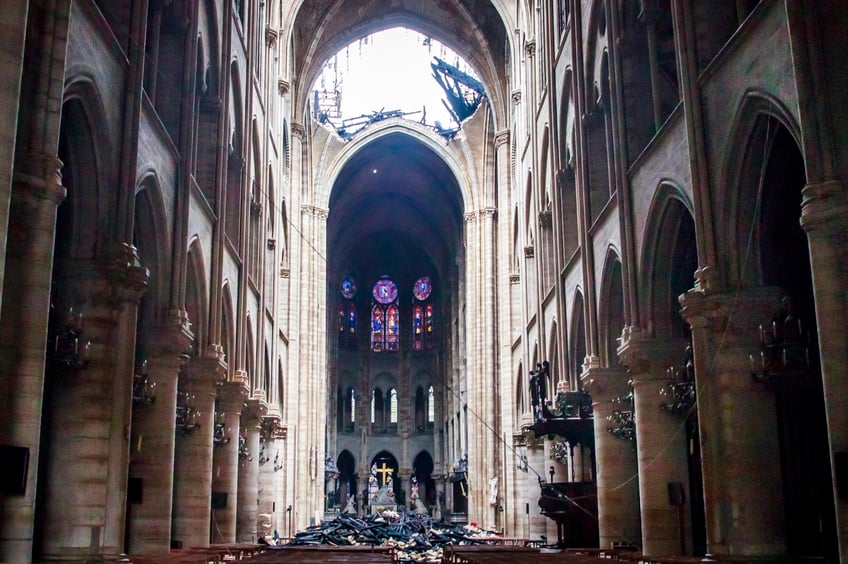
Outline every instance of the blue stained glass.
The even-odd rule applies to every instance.
[[[388,304],[394,302],[397,297],[397,285],[387,277],[383,277],[375,284],[372,290],[372,297],[378,302],[382,304]]]
[[[413,289],[414,296],[420,301],[426,300],[430,296],[432,289],[429,279],[429,277],[425,276],[418,279],[415,283]]]
[[[342,280],[341,287],[341,293],[345,298],[350,299],[355,295],[356,291],[356,285],[354,280],[350,277],[346,277]]]

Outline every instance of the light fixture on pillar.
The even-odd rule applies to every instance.
[[[569,451],[569,444],[565,441],[558,441],[552,445],[551,454],[551,458],[556,461],[563,465],[567,464]]]
[[[340,476],[340,472],[337,467],[331,455],[328,454],[325,458],[325,478],[327,481],[332,480],[336,480]]]
[[[251,456],[247,447],[247,441],[245,436],[239,435],[239,441],[238,456],[240,461],[246,460],[249,462],[253,460],[253,457]]]
[[[133,378],[133,389],[132,400],[134,405],[143,406],[151,405],[155,402],[156,396],[156,382],[151,381],[148,377],[147,370],[147,360],[144,360],[136,369]]]
[[[668,383],[659,391],[662,398],[660,409],[670,414],[684,417],[689,415],[696,402],[696,393],[693,350],[691,344],[686,349],[686,360],[682,366],[668,368],[666,372]]]
[[[225,414],[216,412],[214,416],[213,446],[218,447],[223,446],[229,443],[231,439],[230,436],[230,430],[226,425]]]
[[[52,303],[50,307],[53,319],[51,325],[54,329],[50,337],[49,357],[53,363],[63,368],[79,371],[87,367],[90,342],[82,340],[82,327],[83,315],[80,310],[75,311],[73,307],[69,307],[65,312],[60,312]]]
[[[196,422],[201,413],[193,407],[195,396],[184,392],[177,392],[176,417],[176,433],[184,435],[193,433],[200,429],[200,425]]]
[[[270,459],[265,453],[265,444],[266,440],[264,436],[260,435],[260,446],[258,463],[260,467],[261,466],[268,462]]]
[[[278,450],[275,455],[274,462],[273,471],[276,472],[283,469],[283,465],[281,461],[280,460],[279,450]]]
[[[632,384],[632,380],[628,380],[628,385],[630,389],[629,393],[623,396],[613,398],[612,403],[617,407],[607,418],[611,425],[607,430],[615,437],[626,440],[635,440],[635,427],[634,400]]]
[[[765,382],[772,381],[786,381],[802,378],[808,374],[810,369],[809,336],[805,331],[800,318],[795,311],[792,298],[787,296],[781,299],[781,308],[773,318],[770,329],[759,326],[760,351],[757,359],[753,354],[749,356],[752,378],[757,381]]]

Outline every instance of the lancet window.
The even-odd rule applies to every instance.
[[[338,312],[338,338],[339,348],[353,349],[356,348],[356,340],[357,318],[356,307],[354,299],[356,294],[356,285],[354,280],[349,277],[345,277],[342,281],[340,289],[341,298],[339,303]]]
[[[432,348],[433,344],[433,306],[431,302],[432,287],[428,276],[418,278],[413,287],[414,304],[412,310],[412,349],[418,351]]]
[[[371,311],[371,348],[373,352],[392,351],[397,351],[399,347],[400,312],[397,306],[397,297],[398,293],[397,286],[388,276],[384,276],[374,284],[372,291],[373,304]]]

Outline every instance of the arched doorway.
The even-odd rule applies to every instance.
[[[337,498],[338,503],[337,506],[343,509],[347,506],[348,500],[356,494],[357,490],[357,479],[355,458],[348,450],[344,450],[338,455],[336,463],[339,472]]]
[[[419,486],[419,496],[427,506],[435,504],[436,498],[436,493],[435,482],[432,477],[434,466],[433,460],[430,454],[426,451],[421,451],[415,458],[413,462],[413,476],[417,479]]]

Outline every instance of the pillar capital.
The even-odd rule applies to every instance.
[[[279,96],[285,96],[290,90],[290,82],[280,77],[277,82]]]
[[[670,366],[679,364],[684,358],[688,341],[681,338],[648,338],[641,331],[625,328],[618,351],[618,355],[622,362],[629,367],[634,380],[664,380],[666,376],[665,371]]]
[[[286,429],[283,425],[279,413],[267,413],[262,417],[261,424],[261,429],[264,440],[272,440],[286,437]]]
[[[120,303],[124,302],[137,304],[147,290],[150,273],[148,269],[141,265],[136,248],[128,243],[121,243],[111,266],[111,272],[112,292],[115,300]]]
[[[193,341],[193,336],[185,320],[173,316],[163,324],[152,329],[152,334],[149,340],[150,345],[149,347],[151,356],[161,357],[170,356],[182,364],[187,360],[186,353],[189,349]]]
[[[254,396],[246,400],[244,409],[242,413],[244,421],[246,427],[255,426],[259,429],[262,425],[263,419],[267,413],[268,409],[267,403],[257,396]]]
[[[845,222],[848,217],[848,201],[841,180],[828,180],[823,182],[807,185],[802,191],[801,227],[808,233],[823,233],[829,236],[838,238],[838,242],[844,243],[848,236],[846,237]]]
[[[227,381],[220,384],[217,395],[217,400],[221,411],[227,413],[234,413],[240,415],[249,396],[249,390],[244,382]]]
[[[36,199],[49,200],[57,206],[63,202],[67,194],[67,190],[62,184],[61,168],[63,164],[58,156],[38,153],[31,153],[26,156],[20,171],[15,172],[14,181],[29,188],[24,192]]]
[[[186,364],[184,372],[186,377],[185,379],[187,387],[193,387],[201,388],[204,392],[208,388],[213,388],[223,382],[226,377],[226,366],[220,357],[215,355],[210,357],[199,357],[190,359]]]
[[[509,143],[510,135],[510,129],[505,129],[500,131],[496,132],[494,139],[494,147],[498,148]]]
[[[599,402],[605,402],[626,393],[628,376],[627,371],[623,368],[606,368],[595,367],[585,370],[581,376],[581,380],[583,384],[583,389],[591,394],[593,405]]]
[[[726,334],[727,338],[742,337],[755,337],[754,329],[765,321],[770,322],[768,316],[779,310],[781,298],[786,294],[781,288],[770,286],[758,286],[736,291],[711,294],[696,290],[691,290],[680,297],[681,314],[694,330],[711,328]]]

